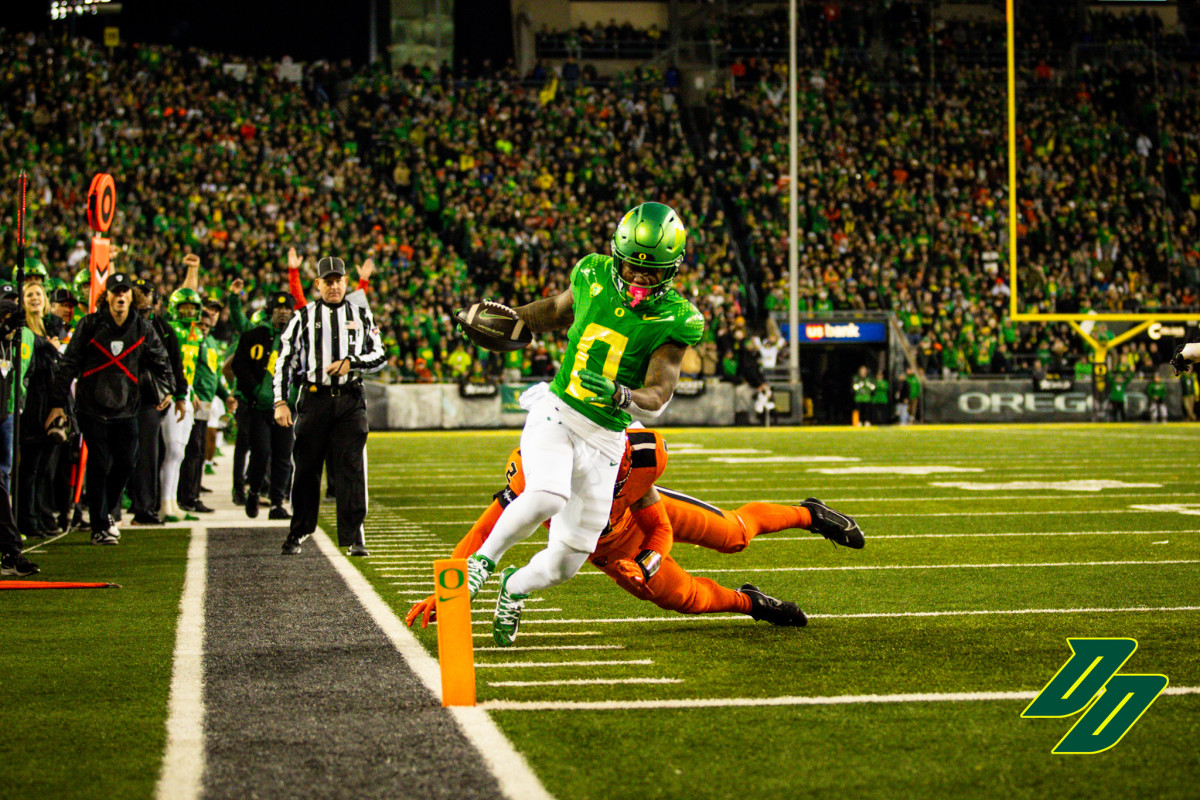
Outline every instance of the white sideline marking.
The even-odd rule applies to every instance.
[[[168,706],[167,739],[160,776],[155,791],[157,800],[193,800],[201,795],[205,756],[203,691],[204,615],[207,574],[206,569],[207,527],[196,527],[192,532],[187,555],[187,561],[173,661],[173,672]]]
[[[318,527],[318,534],[312,538],[372,618],[380,627],[401,656],[437,700],[441,701],[440,671],[437,663],[359,571],[353,566],[322,530]],[[498,781],[501,792],[513,800],[553,800],[521,755],[499,729],[485,710],[477,707],[452,707],[447,709]]]
[[[598,666],[623,665],[651,665],[655,663],[650,659],[633,659],[629,660],[614,660],[547,662],[516,662],[476,663],[476,669],[487,668],[532,668]]]
[[[1179,606],[1173,607],[1060,608],[1056,609],[1039,608],[999,610],[954,610],[938,611],[808,614],[809,619],[901,618],[912,617],[1019,615],[1142,612],[1187,612],[1200,611],[1200,606]],[[747,622],[754,621],[747,615],[702,614],[698,615],[685,615],[645,617],[561,619],[537,619],[523,620],[523,625],[544,624],[597,624],[620,623],[673,623],[714,620]],[[491,620],[483,620],[472,624],[491,625]],[[539,633],[523,631],[521,636],[533,636]],[[485,637],[492,634],[473,634]]]
[[[682,683],[682,679],[658,678],[627,678],[623,679],[585,679],[534,681],[505,681],[487,682],[490,687],[517,687],[550,686],[604,685],[627,684],[675,684]]]
[[[611,701],[518,701],[498,700],[483,702],[480,706],[493,711],[599,710],[685,709],[692,708],[781,706],[817,706],[855,704],[889,704],[931,702],[1026,701],[1038,696],[1039,691],[919,693],[882,695],[794,696],[763,698],[711,698]],[[1200,686],[1169,687],[1162,692],[1166,695],[1189,695],[1200,694]]]
[[[532,651],[571,650],[623,650],[625,645],[615,644],[606,644],[602,645],[537,645],[510,647],[475,647],[475,652],[509,652]]]

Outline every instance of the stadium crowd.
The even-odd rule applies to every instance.
[[[139,281],[167,317],[193,305],[217,375],[206,405],[237,388],[222,384],[221,360],[273,296],[306,293],[284,266],[289,246],[310,258],[335,249],[378,267],[362,277],[387,349],[386,381],[537,379],[554,374],[564,341],[548,337],[526,352],[501,356],[476,349],[456,333],[450,316],[469,296],[491,297],[516,306],[558,292],[574,259],[604,246],[629,198],[653,197],[676,208],[689,225],[689,251],[676,286],[705,313],[709,334],[684,363],[685,375],[723,377],[757,389],[767,369],[784,357],[771,314],[786,312],[786,72],[778,13],[737,15],[713,31],[728,78],[696,112],[681,107],[677,81],[647,69],[609,79],[541,66],[527,79],[508,66],[471,76],[460,70],[355,68],[348,64],[313,63],[298,71],[202,51],[129,44],[109,53],[89,40],[0,32],[0,157],[29,169],[29,286],[0,289],[23,300],[38,362],[31,379],[53,385],[55,359],[81,315],[80,276],[89,254],[81,235],[86,183],[96,171],[109,171],[118,185],[114,269]],[[1008,318],[1005,123],[996,67],[1004,48],[994,24],[933,22],[917,4],[892,3],[883,14],[868,14],[862,2],[805,7],[800,95],[800,282],[802,311],[881,309],[896,312],[926,375],[1085,370],[1082,348],[1066,328],[1015,325]],[[1130,26],[1096,15],[1080,50],[1079,26],[1036,13],[1021,24],[1019,308],[1046,312],[1194,310],[1200,301],[1200,180],[1195,66],[1159,56],[1160,30],[1143,19]],[[16,511],[21,530],[34,537],[64,525],[65,497],[40,498],[31,486]],[[23,414],[33,474],[70,472],[32,419],[48,411],[32,401]],[[1164,360],[1143,343],[1113,351],[1114,370],[1150,373]],[[178,495],[139,511],[151,517],[203,507],[190,476]],[[629,32],[611,26],[577,33],[594,44],[627,39]],[[10,218],[0,219],[7,264],[15,257]],[[170,301],[180,287],[198,291],[184,303]],[[4,185],[0,201],[12,208],[13,186]]]

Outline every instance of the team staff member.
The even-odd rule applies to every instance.
[[[270,519],[288,519],[292,517],[282,505],[291,479],[291,459],[293,444],[293,428],[276,423],[274,415],[274,375],[283,332],[292,318],[292,296],[286,292],[275,292],[268,302],[270,321],[241,335],[235,352],[226,369],[227,378],[235,385],[244,402],[239,403],[239,418],[244,420],[249,452],[249,485],[245,505],[247,515],[252,518],[257,517],[259,510],[259,496],[269,463],[270,469]]]
[[[72,381],[78,379],[75,396],[78,422],[89,451],[87,490],[93,544],[109,545],[118,543],[119,535],[110,513],[119,503],[136,458],[138,442],[138,414],[141,402],[138,376],[144,364],[157,380],[170,380],[172,367],[165,347],[150,323],[132,309],[132,278],[121,272],[108,276],[105,295],[96,312],[88,315],[80,322],[62,358],[51,393],[52,409],[45,423],[47,430],[66,416],[64,411]],[[177,420],[184,418],[184,401],[175,401]]]
[[[295,475],[292,492],[293,514],[290,531],[281,551],[285,554],[300,553],[300,543],[314,532],[318,519],[321,468],[329,455],[337,496],[338,542],[354,556],[367,556],[363,528],[367,505],[364,452],[368,431],[361,376],[381,370],[386,360],[379,334],[367,307],[346,302],[346,270],[342,258],[326,257],[318,261],[319,300],[307,304],[293,316],[283,334],[274,379],[274,418],[279,425],[290,426],[294,423],[286,397],[293,382],[300,383],[293,454]]]
[[[187,387],[178,340],[166,319],[155,311],[158,295],[155,284],[146,278],[136,278],[134,282],[135,292],[140,292],[146,299],[138,313],[148,320],[162,341],[170,359],[172,374],[170,379],[160,386],[170,388],[169,393],[163,393],[146,369],[139,378],[141,404],[138,417],[139,439],[137,462],[129,481],[128,493],[134,525],[158,525],[163,524],[157,513],[159,506],[159,448],[162,419],[173,400],[186,401]]]

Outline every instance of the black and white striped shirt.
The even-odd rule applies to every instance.
[[[281,345],[274,376],[274,395],[276,403],[287,400],[289,389],[293,382],[338,386],[360,380],[362,375],[377,372],[385,365],[386,358],[378,330],[368,308],[347,301],[331,306],[319,300],[307,304],[293,315],[281,338]],[[350,358],[351,371],[344,376],[332,377],[324,372],[328,366],[344,358]]]

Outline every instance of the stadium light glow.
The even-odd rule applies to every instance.
[[[50,16],[52,20],[61,20],[76,16],[119,13],[122,9],[122,4],[113,0],[50,0]]]

